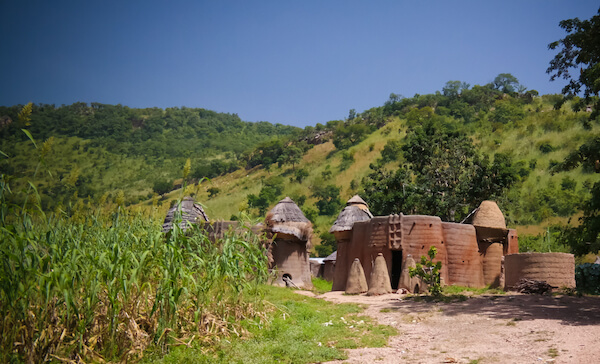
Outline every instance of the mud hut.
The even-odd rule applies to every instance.
[[[179,213],[181,213],[181,221],[179,224],[180,228],[184,231],[192,224],[204,222],[208,223],[209,221],[208,217],[202,207],[202,206],[194,202],[193,198],[186,196],[183,200],[168,211],[161,230],[166,233],[173,228],[173,223],[177,218]]]
[[[344,290],[346,286],[347,275],[354,258],[359,256],[353,256],[351,260],[347,259],[337,260],[337,255],[345,256],[351,257],[352,253],[347,251],[349,247],[350,240],[352,236],[352,230],[355,222],[367,221],[374,217],[369,210],[367,203],[361,197],[356,195],[347,201],[346,206],[340,213],[329,232],[334,234],[337,244],[335,268],[333,272],[333,290]]]
[[[331,230],[336,236],[338,247],[333,286],[332,290],[344,290],[349,268],[356,257],[360,259],[366,276],[370,276],[376,256],[381,253],[387,264],[392,288],[405,288],[412,291],[416,285],[408,279],[406,268],[409,256],[418,261],[433,245],[437,250],[435,261],[442,262],[441,277],[445,283],[476,287],[482,287],[488,284],[500,285],[502,258],[507,252],[518,251],[518,236],[516,231],[506,229],[504,217],[495,202],[485,201],[474,214],[473,224],[442,222],[439,217],[422,215],[400,215],[378,216],[349,224],[335,223]]]
[[[312,233],[312,225],[299,208],[290,198],[286,197],[277,204],[266,216],[266,224],[267,236],[270,240],[268,250],[271,268],[276,270],[277,274],[274,284],[282,286],[292,285],[301,288],[311,289],[312,285],[309,258],[310,241]]]

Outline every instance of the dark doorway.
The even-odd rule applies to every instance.
[[[390,275],[392,289],[397,289],[400,277],[402,270],[402,250],[392,250],[392,262],[391,277]]]

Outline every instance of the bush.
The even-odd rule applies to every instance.
[[[542,142],[538,145],[538,149],[543,153],[546,154],[551,152],[555,150],[555,147],[550,144],[549,142],[545,141],[543,142]]]
[[[576,267],[575,271],[575,275],[577,287],[577,290],[581,293],[595,294],[596,295],[600,294],[600,265],[591,263],[585,263]]]
[[[437,253],[437,249],[433,246],[431,246],[428,252],[429,259],[425,256],[421,256],[421,261],[414,267],[409,267],[409,273],[411,277],[417,276],[423,280],[428,286],[429,292],[434,296],[439,296],[442,294],[441,283],[441,278],[440,271],[442,267],[441,262],[433,263],[433,260]]]
[[[156,181],[153,186],[153,191],[162,196],[163,195],[171,191],[173,187],[173,182],[171,181],[161,180],[163,181]]]

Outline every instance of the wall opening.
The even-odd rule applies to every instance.
[[[402,270],[402,250],[392,250],[392,262],[391,273],[390,277],[392,289],[397,289],[400,277]]]

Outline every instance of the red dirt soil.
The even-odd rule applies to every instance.
[[[552,363],[600,363],[600,297],[547,296],[516,294],[475,296],[463,301],[456,300],[450,303],[430,302],[395,294],[371,297],[363,295],[349,296],[338,291],[326,293],[317,297],[336,303],[354,302],[368,305],[364,313],[377,319],[379,323],[395,327],[399,334],[390,338],[387,348],[365,348],[348,350],[349,359],[330,363]]]

